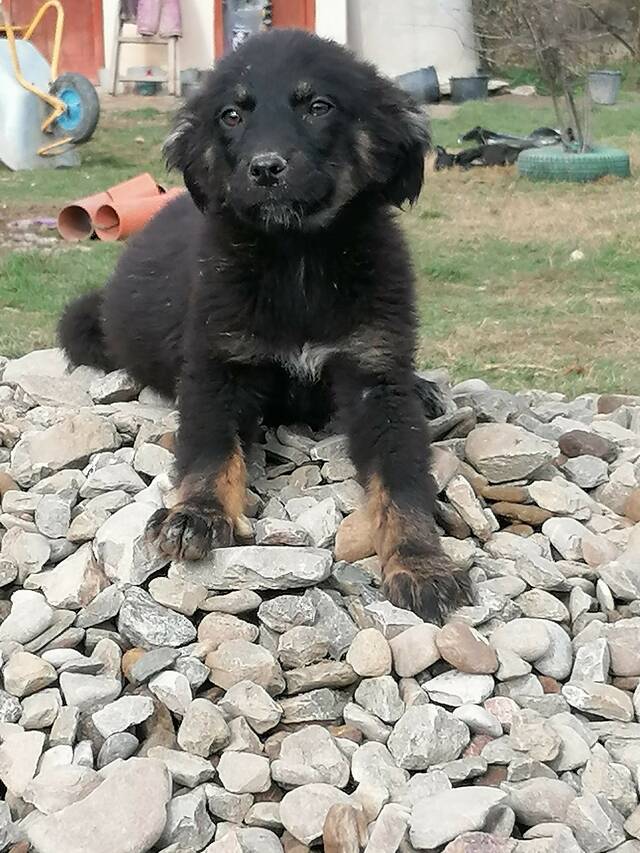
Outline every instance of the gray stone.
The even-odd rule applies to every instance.
[[[278,657],[283,667],[291,669],[298,667],[303,667],[321,660],[329,653],[329,640],[320,627],[306,626],[301,625],[290,629],[281,635],[278,644]]]
[[[4,687],[7,692],[19,698],[32,694],[44,688],[57,681],[57,674],[53,666],[41,658],[28,652],[15,652],[3,668]]]
[[[145,683],[156,674],[171,667],[179,656],[179,652],[175,649],[163,647],[159,647],[148,651],[135,661],[130,668],[127,675],[132,684],[141,684]]]
[[[164,567],[170,561],[148,542],[144,535],[147,523],[155,509],[151,504],[135,503],[116,512],[107,519],[97,532],[93,547],[97,559],[107,575],[114,583],[140,585],[152,574]]]
[[[19,720],[20,725],[27,730],[48,728],[52,726],[57,717],[62,705],[62,700],[58,689],[54,688],[41,691],[33,695],[25,697],[22,701],[22,713]]]
[[[108,373],[102,377],[96,378],[89,387],[89,394],[95,403],[106,404],[130,401],[136,399],[141,390],[141,386],[122,369],[118,369]]]
[[[366,710],[373,714],[386,723],[395,723],[400,719],[405,711],[405,706],[400,697],[397,684],[391,676],[380,676],[380,677],[362,680],[356,689],[354,698],[356,702]]]
[[[231,687],[217,704],[220,710],[230,719],[242,716],[257,733],[262,734],[276,726],[282,715],[282,710],[279,704],[275,702],[263,687],[250,681],[240,681]]]
[[[218,775],[225,789],[237,794],[266,792],[271,784],[270,764],[268,758],[250,753],[234,752],[224,752],[220,758],[217,768]]]
[[[207,596],[207,589],[203,585],[190,583],[186,581],[180,581],[176,579],[161,577],[156,577],[150,581],[148,589],[153,599],[160,604],[187,616],[192,616]]]
[[[228,689],[241,681],[248,680],[260,685],[273,696],[283,692],[285,684],[281,668],[271,653],[266,649],[243,640],[229,640],[221,644],[219,648],[208,655],[206,661],[207,665],[211,668],[210,680],[224,689]]]
[[[65,559],[43,577],[41,581],[41,587],[49,603],[56,608],[66,608],[74,610],[78,610],[87,605],[107,586],[107,580],[93,558],[91,545],[87,543],[79,548],[75,553]]]
[[[282,744],[279,758],[272,763],[271,772],[274,780],[288,788],[318,782],[323,782],[343,789],[350,779],[350,765],[336,744],[335,740],[327,730],[319,726],[308,726],[284,738]]]
[[[35,775],[37,766],[44,747],[45,736],[42,732],[32,731],[24,732],[17,726],[16,730],[4,735],[3,741],[0,747],[0,779],[11,793],[18,797],[22,796],[23,792]]]
[[[434,702],[456,708],[465,704],[480,704],[492,694],[494,686],[494,679],[489,675],[472,674],[450,671],[429,680],[424,684],[424,688],[430,699]]]
[[[413,810],[410,819],[410,842],[419,849],[434,849],[447,843],[463,833],[483,829],[493,809],[506,801],[508,795],[499,789],[479,786],[468,788],[462,788],[435,794]]]
[[[152,715],[154,709],[153,702],[148,696],[124,696],[108,704],[92,714],[92,721],[99,733],[106,739],[113,734],[125,731],[130,728],[141,723]]]
[[[611,685],[592,682],[571,682],[564,685],[562,693],[571,706],[581,711],[611,720],[619,720],[625,722],[631,722],[634,718],[633,704],[630,696],[623,691]]]
[[[70,523],[70,508],[68,502],[54,495],[42,495],[35,510],[35,515],[34,519],[39,532],[44,535],[53,539],[65,537],[68,531]]]
[[[392,638],[389,643],[393,657],[393,665],[396,673],[401,677],[411,677],[427,669],[440,659],[440,653],[436,641],[440,629],[430,624],[419,624],[408,628]]]
[[[515,813],[518,822],[526,826],[534,826],[539,823],[550,822],[562,822],[566,820],[568,808],[576,797],[576,791],[568,784],[559,780],[540,778],[535,778],[522,782],[503,786],[509,796],[508,803]]]
[[[310,722],[320,722],[337,720],[342,716],[346,704],[351,700],[350,692],[323,688],[297,696],[281,699],[279,703],[283,712],[282,723],[287,724]]]
[[[109,585],[95,596],[78,614],[76,621],[76,625],[81,628],[88,628],[102,623],[114,617],[118,614],[124,598],[123,592],[114,585]]]
[[[350,798],[342,790],[323,783],[314,783],[296,788],[285,795],[280,805],[280,816],[285,829],[296,839],[303,844],[310,844],[322,836],[326,816],[332,806],[342,804],[346,805],[350,803]]]
[[[562,470],[571,481],[583,489],[592,489],[606,482],[608,475],[608,465],[604,460],[592,455],[581,455],[567,460],[562,466]]]
[[[97,765],[98,769],[105,767],[113,762],[117,760],[125,760],[131,757],[137,753],[140,745],[138,738],[130,732],[120,732],[110,736],[106,739],[101,747],[97,757]]]
[[[255,529],[255,540],[257,545],[287,546],[304,547],[312,544],[312,539],[310,533],[296,522],[285,519],[269,518],[264,518],[257,522]]]
[[[145,759],[130,759],[114,769],[98,787],[81,800],[55,813],[28,823],[27,834],[30,841],[40,853],[58,853],[63,850],[67,853],[115,853],[119,851],[130,853],[144,853],[158,840],[166,822],[166,807],[171,795],[171,788],[167,772],[159,763]]]
[[[316,618],[317,606],[307,596],[283,595],[262,603],[259,607],[258,612],[259,619],[272,630],[278,633],[284,633],[295,627],[302,626],[312,626]]]
[[[605,683],[609,680],[610,657],[608,641],[603,637],[584,644],[577,649],[571,677],[571,682],[592,682]]]
[[[573,831],[578,842],[585,853],[600,853],[610,850],[625,841],[624,820],[622,816],[603,796],[590,794],[574,798],[567,812],[566,821]]]
[[[333,562],[331,552],[323,549],[297,548],[281,546],[247,546],[215,549],[202,561],[185,563],[178,562],[173,564],[171,572],[174,577],[181,578],[205,585],[208,589],[223,590],[251,589],[255,590],[270,589],[274,590],[304,587],[319,583],[329,576]]]
[[[344,609],[336,604],[332,597],[323,590],[316,588],[305,591],[305,598],[311,601],[316,608],[316,623],[325,633],[329,642],[329,652],[332,657],[339,659],[345,654],[355,637],[357,630],[355,623]]]
[[[494,483],[501,483],[521,479],[527,477],[543,464],[551,461],[559,453],[556,443],[535,436],[523,429],[509,424],[489,424],[476,427],[467,437],[465,445],[465,454],[472,465]]]
[[[172,670],[166,670],[152,677],[148,684],[149,689],[168,710],[180,717],[184,716],[193,698],[190,684],[185,674]]]
[[[219,708],[205,698],[197,698],[192,700],[186,710],[178,731],[177,740],[180,747],[187,752],[206,758],[226,746],[230,739],[231,735],[229,728]]]
[[[28,488],[44,478],[62,469],[82,465],[94,453],[117,449],[119,442],[118,434],[112,423],[93,414],[77,414],[64,419],[53,426],[38,432],[26,432],[12,450],[11,469],[14,477],[23,488]]]
[[[159,605],[144,590],[133,587],[126,590],[125,598],[120,610],[118,621],[118,630],[132,645],[148,649],[165,646],[180,647],[196,639],[196,630],[192,623],[184,616]]]
[[[52,609],[40,593],[24,590],[17,590],[11,597],[11,612],[0,625],[0,641],[10,640],[24,644],[41,634],[51,625],[54,619],[54,614]]]
[[[373,714],[365,710],[360,706],[354,703],[350,703],[345,706],[343,713],[345,724],[352,726],[362,733],[367,741],[373,741],[381,743],[386,743],[392,730],[390,726],[385,725],[380,719]]]
[[[346,655],[346,660],[360,677],[375,677],[387,675],[391,672],[392,662],[392,652],[389,644],[382,633],[371,627],[360,631],[354,638]],[[410,671],[410,675],[416,674]]]
[[[121,693],[121,687],[120,680],[109,676],[65,672],[60,675],[60,685],[66,704],[75,706],[82,712],[91,713],[106,704],[116,699]]]
[[[23,792],[23,799],[36,807],[38,811],[46,815],[53,814],[82,799],[98,787],[103,780],[98,773],[91,769],[76,765],[52,767],[38,774],[29,784]]]
[[[213,838],[215,830],[215,825],[209,816],[207,809],[207,798],[204,785],[187,793],[175,797],[168,803],[166,824],[158,843],[165,845],[177,844],[196,850],[202,850]]]
[[[432,765],[457,759],[470,739],[470,733],[466,725],[441,708],[428,705],[408,708],[396,724],[388,742],[389,750],[400,767],[411,770],[426,770]]]
[[[182,785],[189,788],[193,788],[213,778],[215,774],[214,768],[210,761],[183,751],[172,749],[162,746],[152,746],[147,753],[148,758],[163,763],[169,772],[174,783],[178,785]]]
[[[207,796],[209,812],[215,817],[236,824],[240,824],[251,807],[254,799],[251,794],[244,794],[240,795],[231,793],[216,785],[209,783],[205,785],[205,791]]]

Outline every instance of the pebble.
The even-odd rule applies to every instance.
[[[268,758],[250,753],[234,752],[224,752],[221,757],[217,767],[217,771],[224,788],[233,793],[239,794],[264,792],[268,790],[271,784],[270,766]]]
[[[321,838],[327,814],[333,805],[350,805],[350,797],[339,789],[325,783],[313,783],[299,787],[285,794],[280,804],[280,816],[283,826],[293,837],[303,844],[308,845]]]
[[[56,671],[52,665],[36,655],[26,652],[15,652],[3,668],[4,687],[6,691],[16,697],[21,698],[37,692],[56,682],[58,677]]]
[[[435,677],[424,684],[424,688],[430,699],[434,702],[455,708],[465,704],[480,704],[492,694],[494,686],[494,679],[488,675],[475,675],[464,672],[451,671]]]
[[[441,654],[437,644],[437,639],[441,630],[430,624],[420,624],[409,627],[389,640],[395,672],[402,678],[411,677],[420,673],[429,668],[440,659]]]
[[[442,658],[460,672],[472,674],[491,674],[499,668],[495,650],[491,646],[488,640],[472,628],[460,622],[452,622],[442,628],[436,638],[436,644]]]
[[[355,636],[346,655],[346,661],[360,677],[369,678],[387,675],[391,672],[392,664],[392,648],[382,633],[372,627],[361,631]],[[399,675],[407,674],[398,670],[396,658],[393,663]],[[410,675],[416,674],[411,671]]]
[[[54,617],[53,611],[41,593],[24,590],[17,590],[11,597],[11,611],[0,625],[0,641],[12,640],[18,643],[24,644],[41,634],[52,624]]]
[[[321,782],[340,788],[346,787],[350,777],[350,764],[337,745],[335,740],[327,730],[319,726],[307,726],[296,733],[288,735],[282,742],[279,758],[272,763],[271,771],[274,781],[282,784],[286,788]]]
[[[242,681],[251,681],[261,686],[272,695],[278,695],[286,688],[281,668],[271,653],[264,647],[255,645],[245,640],[238,639],[223,642],[216,650],[207,655],[206,663],[211,669],[210,678],[213,683],[227,690]]]
[[[187,752],[205,758],[225,747],[230,742],[231,732],[220,709],[206,698],[199,697],[192,700],[186,708],[177,735],[177,741],[180,747]]]
[[[565,685],[562,690],[563,695],[571,706],[581,711],[586,712],[605,719],[626,722],[631,722],[634,718],[634,710],[632,700],[629,694],[611,685],[588,681],[586,682],[570,682]]]
[[[469,729],[465,724],[443,709],[432,705],[409,707],[394,727],[388,741],[389,751],[400,767],[410,770],[424,770],[435,764],[451,761],[458,758],[470,739]]]
[[[118,623],[118,631],[133,645],[148,649],[156,647],[180,647],[196,639],[196,629],[188,618],[158,604],[142,588],[130,587],[126,592],[119,614]]]

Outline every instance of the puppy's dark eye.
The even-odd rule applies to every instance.
[[[242,121],[242,117],[239,111],[235,108],[230,107],[225,109],[220,116],[220,121],[228,127],[233,128],[239,125]]]
[[[315,99],[309,106],[309,114],[315,117],[323,116],[330,112],[335,107],[332,103],[324,99]]]

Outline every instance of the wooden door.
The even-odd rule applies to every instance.
[[[292,27],[306,29],[313,31],[315,27],[315,0],[272,0],[272,26],[277,27]],[[229,8],[239,4],[229,3],[225,0],[215,0],[214,13],[214,40],[216,57],[222,56],[229,47],[230,40],[229,33],[229,22],[226,17],[229,13]]]
[[[61,0],[65,13],[65,19],[59,67],[59,73],[71,71],[83,74],[96,83],[99,70],[104,64],[102,0]],[[33,41],[48,62],[51,58],[56,16],[54,10],[49,9],[34,34]],[[4,6],[8,6],[10,18],[14,25],[26,25],[30,22],[42,4],[42,0],[5,0]]]

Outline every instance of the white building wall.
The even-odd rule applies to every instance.
[[[391,76],[432,65],[436,68],[440,81],[444,82],[451,76],[466,76],[475,72],[478,64],[470,0],[348,0],[348,43],[355,52],[373,62],[385,73]]]
[[[332,39],[343,44],[347,43],[348,37],[347,0],[316,0],[316,33],[323,37]]]

